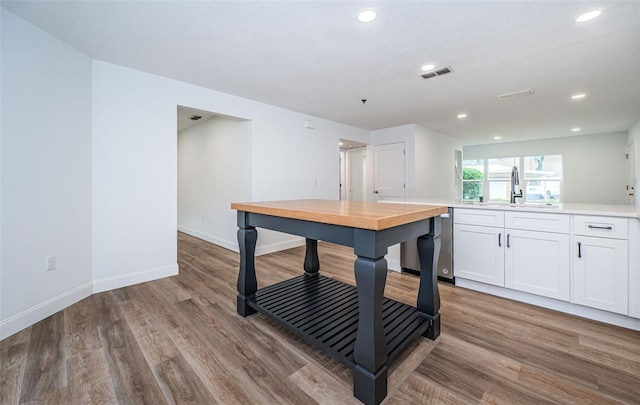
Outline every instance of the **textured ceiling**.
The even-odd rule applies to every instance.
[[[499,134],[503,141],[573,135],[571,128],[580,126],[582,134],[627,131],[640,117],[640,1],[369,1],[365,2],[333,1],[134,1],[2,1],[2,6],[94,58],[370,130],[411,123],[424,125],[471,144],[491,142]],[[454,73],[426,80],[420,79],[420,66],[428,62],[451,67]],[[379,11],[379,18],[369,25],[356,22],[357,11],[369,7]],[[581,25],[572,22],[580,13],[595,8],[604,9],[602,17]],[[533,88],[534,96],[497,102],[497,94]],[[585,91],[587,98],[572,102],[570,95]],[[460,111],[469,115],[463,121],[455,118]]]

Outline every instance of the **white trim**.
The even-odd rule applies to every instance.
[[[185,233],[189,235],[227,249],[237,253],[239,253],[239,248],[237,242],[231,242],[203,232],[184,226],[178,225],[178,231]],[[292,237],[292,238],[284,241],[272,243],[264,245],[259,245],[256,247],[255,256],[260,256],[285,250],[302,246],[305,246],[305,239],[300,237]]]
[[[92,282],[89,281],[38,304],[6,319],[0,321],[0,340],[4,339],[64,309],[91,295],[92,293]]]
[[[93,283],[93,294],[111,290],[145,282],[163,278],[171,276],[178,275],[179,271],[178,264],[176,264],[129,273],[123,275],[94,280]]]
[[[120,276],[101,279],[87,282],[25,310],[4,320],[0,321],[0,340],[2,340],[72,305],[93,294],[98,293],[171,276],[178,274],[178,264],[177,264],[139,271]]]
[[[233,241],[233,242],[223,239],[217,237],[204,232],[199,231],[195,229],[180,225],[178,225],[178,231],[182,232],[189,235],[227,249],[237,253],[239,252],[238,244],[237,241]]]
[[[395,272],[400,272],[402,271],[400,261],[396,260],[398,259],[390,258],[388,254],[386,257],[388,270],[397,271]]]
[[[640,319],[636,319],[626,316],[596,309],[553,299],[482,283],[456,277],[455,286],[473,290],[541,307],[554,310],[561,312],[634,330],[640,331]]]
[[[259,256],[293,248],[306,245],[305,238],[300,237],[296,237],[285,241],[274,243],[256,247],[255,256]]]

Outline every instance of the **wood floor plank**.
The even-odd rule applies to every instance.
[[[302,388],[287,381],[288,374],[270,366],[268,359],[263,360],[260,358],[244,365],[241,370],[244,374],[243,382],[248,386],[253,388],[252,391],[256,392],[257,396],[253,398],[253,403],[270,404],[314,404],[318,402],[307,394]]]
[[[16,339],[10,341],[7,339],[6,344],[3,340],[0,349],[0,403],[13,404],[18,404],[20,401],[27,356],[28,353],[29,341],[23,341]]]
[[[117,398],[119,402],[134,404],[166,404],[167,402],[142,353],[136,340],[128,326],[126,320],[119,319],[111,324],[98,327],[106,359],[109,366],[116,391]]]
[[[313,363],[309,363],[297,371],[288,378],[288,381],[303,390],[318,403],[324,405],[337,404],[354,405],[361,403],[353,397],[353,389],[350,383],[346,382],[329,372],[324,368]]]
[[[176,356],[165,360],[159,363],[155,367],[157,370],[157,377],[168,389],[165,394],[167,401],[171,404],[202,404],[213,403],[210,399],[211,394],[188,363],[184,359],[180,354]]]
[[[66,360],[67,355],[64,349],[63,333],[64,329],[64,312],[59,312],[38,323],[33,327],[29,346],[21,392],[20,402],[26,402],[43,398],[60,388],[65,387],[67,383]]]
[[[112,404],[117,402],[117,396],[113,380],[107,362],[104,352],[100,350],[88,351],[69,358],[67,362],[68,364],[68,403],[73,404]]]
[[[479,403],[466,398],[459,396],[445,386],[439,384],[419,373],[412,373],[394,395],[387,401],[386,405],[417,405],[421,404],[438,405],[471,405]]]
[[[206,336],[202,336],[198,331],[187,327],[179,327],[169,336],[211,394],[210,403],[233,404],[251,404],[250,397],[245,391],[246,387],[239,385],[233,368],[220,361],[220,357],[217,353],[216,345],[209,340]]]
[[[237,404],[356,404],[351,371],[261,314],[242,318],[236,312],[238,254],[178,232],[179,275],[90,296],[84,300],[0,342],[0,404],[53,404],[58,405],[162,403]],[[437,341],[419,340],[389,368],[389,396],[384,403],[392,405],[416,404],[640,404],[640,332],[625,329],[440,283],[442,332]],[[261,288],[303,274],[304,246],[255,258],[258,283]],[[352,249],[320,242],[318,246],[320,273],[355,286]],[[384,295],[414,306],[418,288],[418,277],[389,271]]]

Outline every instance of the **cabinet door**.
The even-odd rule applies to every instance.
[[[505,249],[505,287],[513,289],[566,301],[570,301],[570,237],[566,234],[561,234],[510,229],[505,229],[506,236]]]
[[[611,239],[582,236],[576,236],[573,248],[575,252],[573,271],[573,294],[575,303],[622,314],[628,314],[628,282],[627,278],[628,268],[628,244],[626,240]]]
[[[504,287],[504,239],[503,228],[497,228],[460,224],[456,224],[454,228],[454,276]]]

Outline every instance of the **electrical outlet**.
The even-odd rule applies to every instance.
[[[56,267],[56,256],[47,256],[46,259],[46,271],[51,271],[55,269]]]

